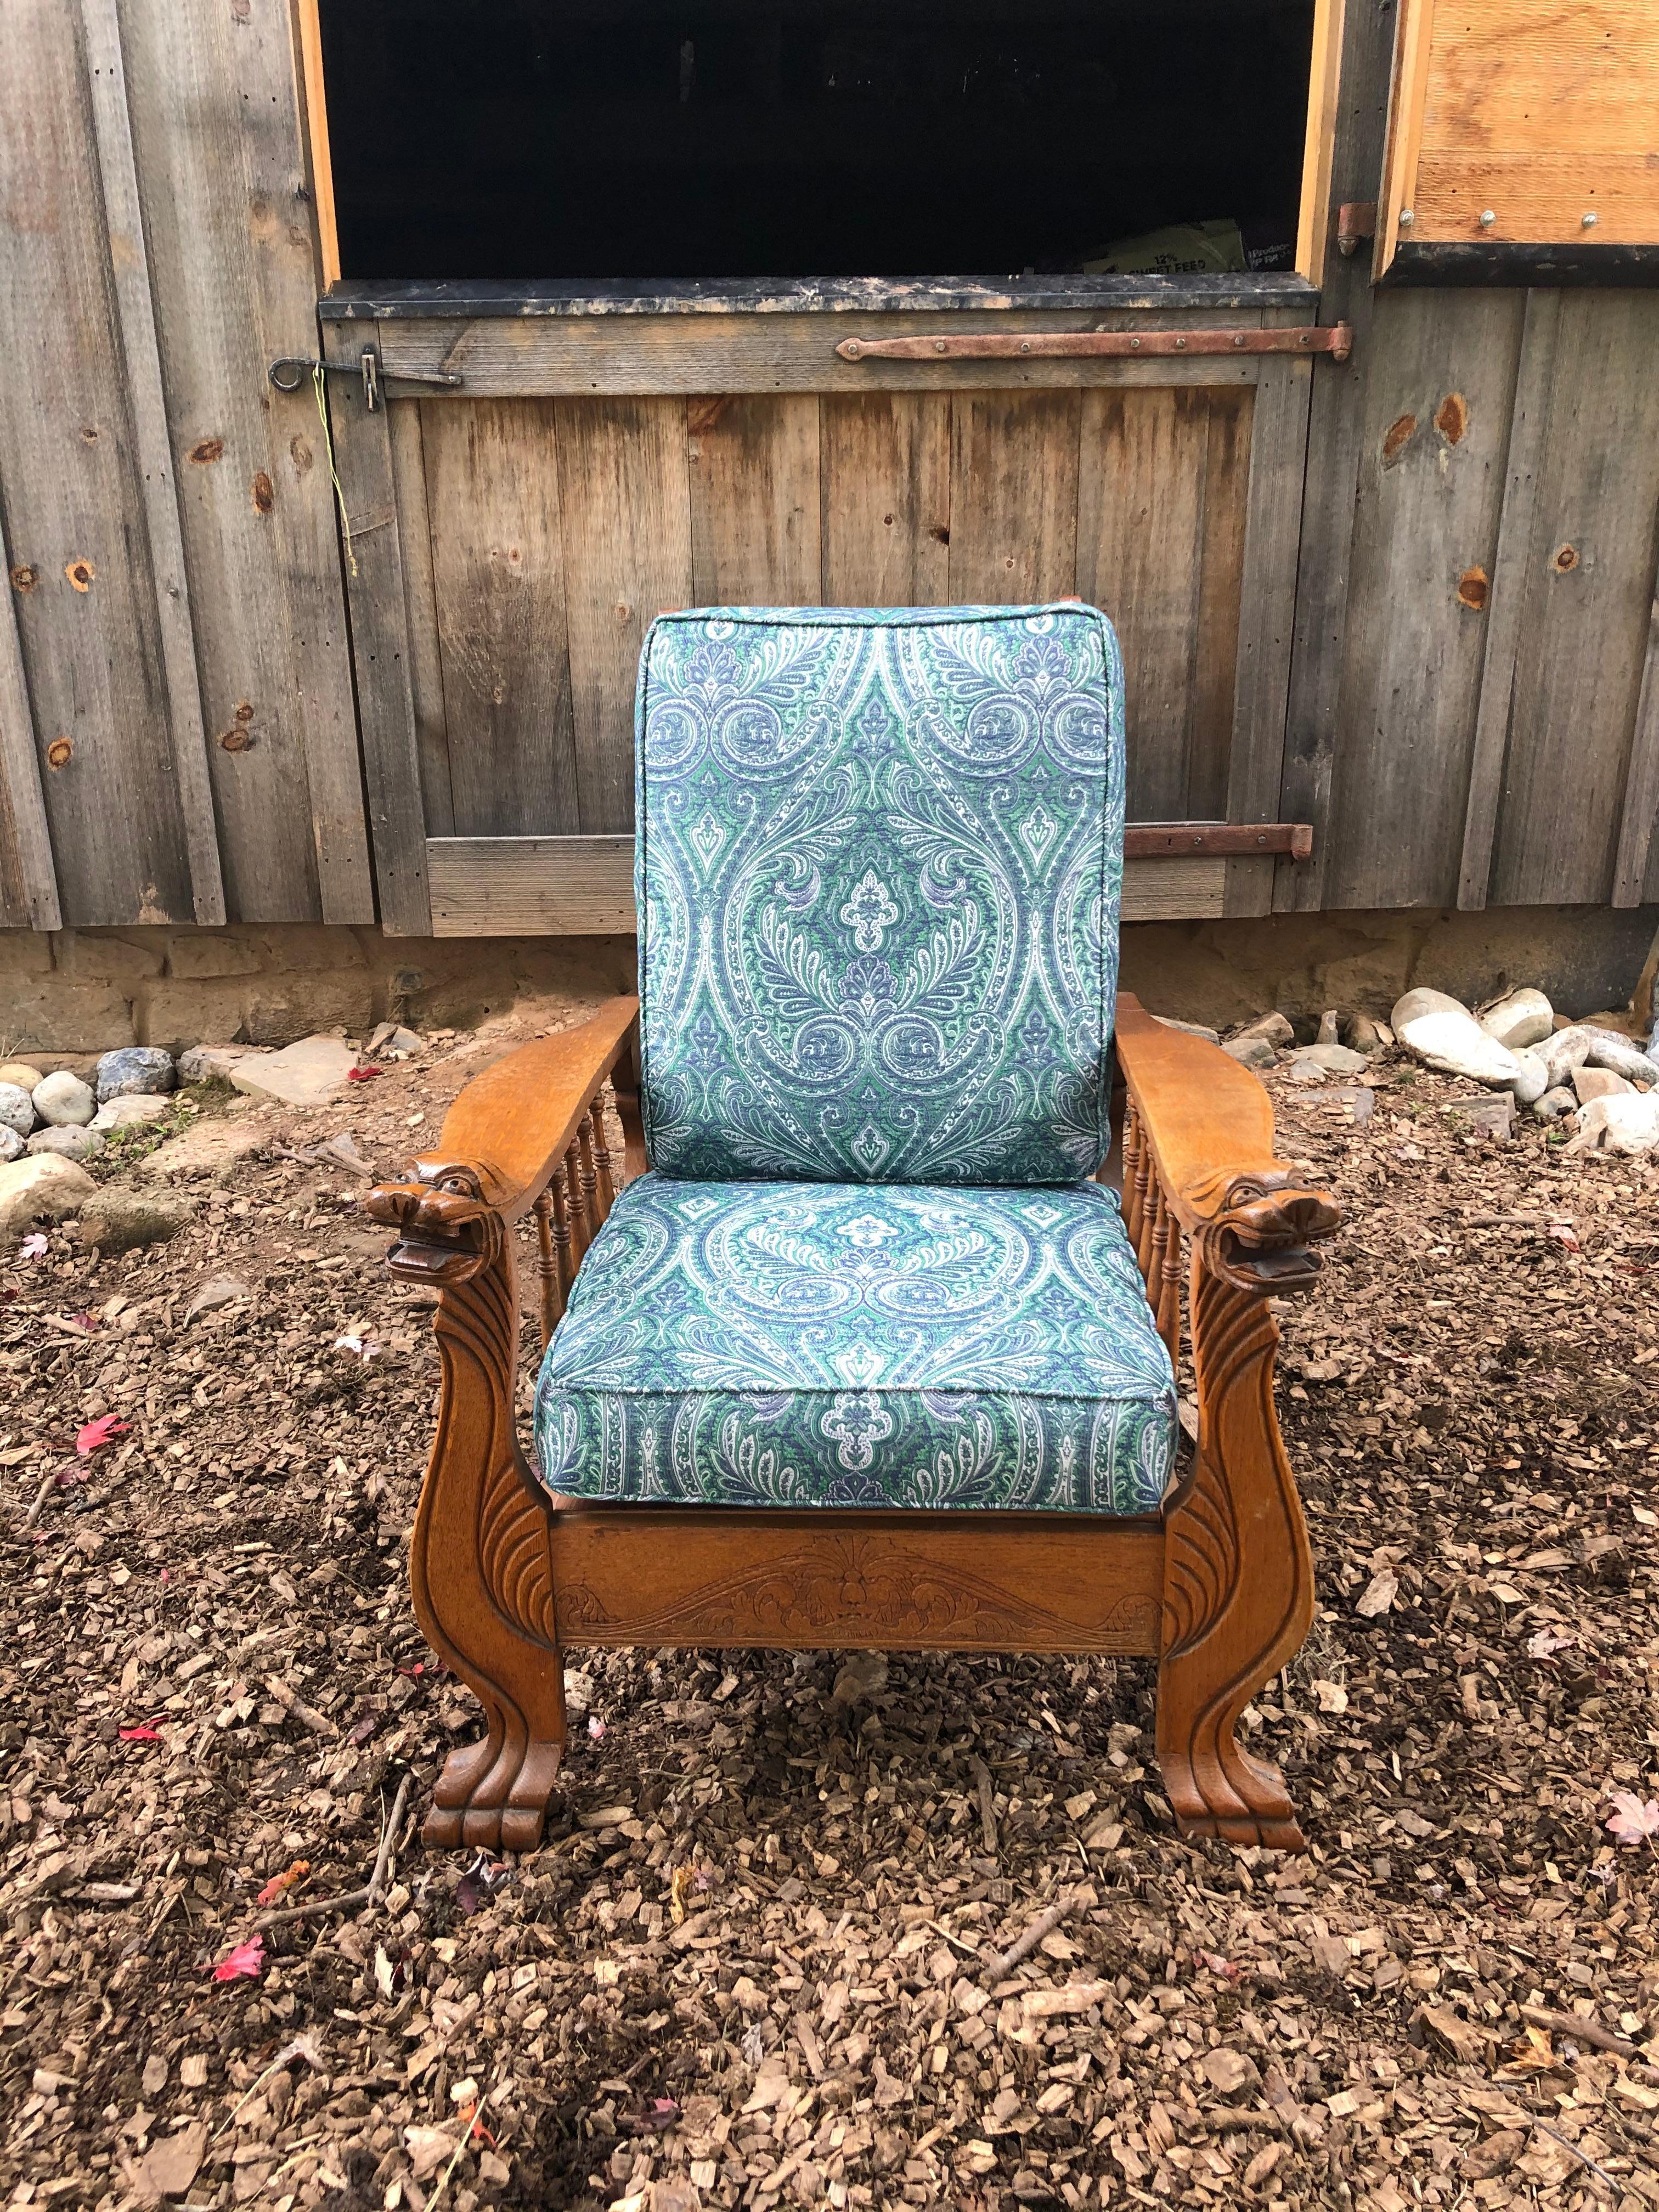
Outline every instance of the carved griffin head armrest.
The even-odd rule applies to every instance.
[[[1206,1218],[1195,1236],[1201,1266],[1235,1288],[1260,1294],[1299,1291],[1310,1285],[1320,1271],[1320,1260],[1309,1246],[1332,1235],[1340,1223],[1340,1208],[1331,1194],[1301,1187],[1289,1170],[1269,1170],[1220,1178],[1190,1196]]]
[[[375,1187],[363,1200],[370,1218],[398,1231],[398,1238],[387,1255],[387,1265],[393,1275],[446,1288],[468,1282],[498,1258],[505,1234],[501,1216],[484,1197],[479,1170],[467,1163],[422,1160],[414,1164],[416,1181]]]

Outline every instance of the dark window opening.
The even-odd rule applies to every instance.
[[[1289,269],[1293,262],[1310,65],[1313,0],[321,0],[320,12],[342,268],[347,279],[648,280],[1250,268]]]

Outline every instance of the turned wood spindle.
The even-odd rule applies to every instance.
[[[555,1171],[549,1186],[551,1221],[551,1237],[556,1255],[562,1313],[574,1281],[576,1263],[572,1249],[572,1230],[564,1171],[561,1169]]]
[[[591,1241],[582,1200],[583,1188],[579,1146],[574,1140],[565,1154],[562,1173],[567,1203],[573,1274],[580,1265]]]
[[[578,1133],[581,1182],[580,1195],[581,1210],[586,1227],[587,1242],[590,1245],[604,1218],[598,1207],[598,1177],[595,1154],[592,1111],[583,1116]]]
[[[564,1291],[552,1224],[552,1200],[550,1187],[541,1193],[533,1202],[538,1246],[537,1270],[539,1281],[542,1345],[545,1351],[564,1309]],[[564,1238],[568,1245],[568,1228]]]
[[[592,1117],[593,1157],[598,1182],[599,1218],[601,1224],[608,1217],[616,1196],[612,1170],[612,1156],[606,1139],[603,1096],[596,1101]]]

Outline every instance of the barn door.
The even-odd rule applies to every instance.
[[[632,699],[641,636],[659,609],[703,603],[889,605],[1026,601],[1075,595],[1104,607],[1120,628],[1129,679],[1129,817],[1144,829],[1132,838],[1125,911],[1131,917],[1266,913],[1286,830],[1277,824],[1310,381],[1320,346],[1306,293],[1290,304],[1113,314],[458,313],[422,300],[329,301],[323,311],[337,456],[351,531],[349,591],[382,911],[390,927],[419,934],[631,929]]]

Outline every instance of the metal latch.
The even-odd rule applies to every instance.
[[[1375,238],[1377,210],[1376,203],[1345,203],[1340,207],[1336,234],[1338,251],[1344,258],[1352,258],[1360,241]]]
[[[290,394],[319,374],[361,377],[367,411],[374,412],[381,402],[381,378],[454,388],[461,387],[465,380],[460,374],[433,371],[385,370],[377,347],[372,345],[363,348],[356,362],[331,362],[298,357],[280,357],[270,363],[268,371],[270,384],[281,392]]]
[[[1140,358],[1205,356],[1328,353],[1337,362],[1346,362],[1352,350],[1352,327],[1340,321],[1334,325],[1201,331],[1153,328],[1134,332],[1122,331],[991,332],[872,338],[848,337],[836,347],[838,356],[852,362],[870,359],[908,361],[1040,358]]]

